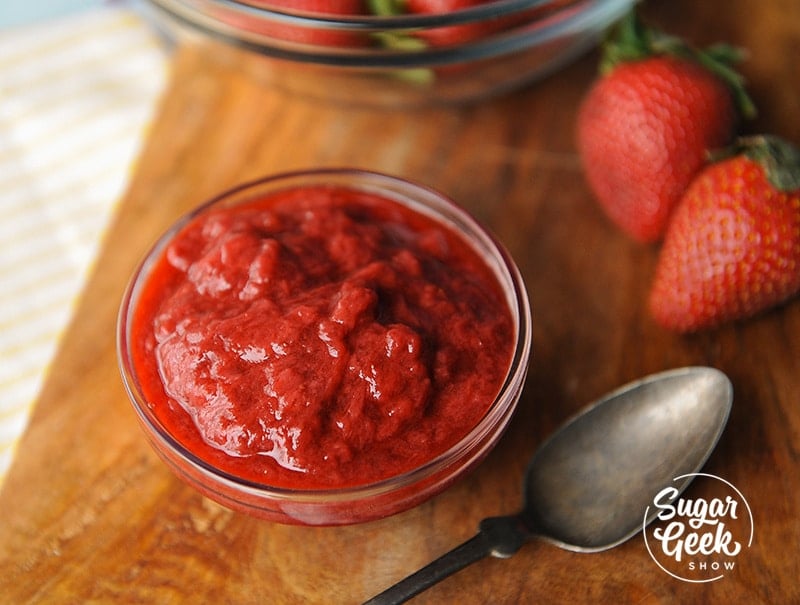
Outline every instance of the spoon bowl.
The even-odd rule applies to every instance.
[[[676,477],[695,472],[704,464],[716,445],[726,423],[732,402],[732,385],[723,373],[712,368],[692,367],[660,373],[629,384],[611,393],[582,412],[544,443],[534,456],[528,468],[525,487],[524,520],[544,539],[568,550],[590,552],[605,550],[625,541],[642,529],[642,515],[655,494]],[[677,488],[682,491],[690,481],[689,477]]]
[[[732,383],[722,371],[707,367],[687,367],[654,374],[626,385],[608,394],[571,419],[541,445],[530,461],[525,479],[523,508],[517,515],[489,518],[481,522],[476,536],[367,602],[371,605],[384,605],[402,603],[449,575],[486,556],[510,557],[525,543],[535,537],[565,549],[578,552],[597,552],[611,548],[627,540],[642,529],[644,512],[656,493],[669,483],[678,489],[676,497],[689,485],[693,474],[703,466],[716,445],[729,416],[733,398]],[[648,524],[655,516],[655,510],[643,523]],[[681,483],[672,483],[679,476],[685,476]]]

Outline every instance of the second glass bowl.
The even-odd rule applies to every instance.
[[[148,0],[156,20],[180,41],[199,40],[216,44],[209,58],[245,72],[274,87],[322,100],[357,105],[395,107],[472,102],[523,86],[564,66],[594,45],[605,29],[629,10],[634,0],[497,0],[442,14],[404,14],[387,16],[371,14],[324,14],[304,12],[292,7],[301,3],[235,0]]]

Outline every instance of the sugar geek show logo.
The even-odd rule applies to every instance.
[[[693,583],[705,583],[720,580],[733,571],[742,552],[751,546],[753,539],[753,520],[749,505],[740,491],[729,482],[717,476],[704,473],[693,473],[673,478],[673,485],[666,486],[656,495],[644,513],[643,530],[645,544],[652,559],[665,572],[676,579]],[[684,485],[687,481],[702,476],[714,497],[678,498],[680,491],[676,485]],[[647,523],[655,512],[652,524]]]

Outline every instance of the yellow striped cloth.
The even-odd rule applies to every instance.
[[[56,20],[5,30],[0,37],[0,485],[11,465],[17,441],[24,430],[48,367],[98,249],[98,244],[124,187],[166,78],[167,56],[164,46],[146,22],[130,8],[105,6]]]

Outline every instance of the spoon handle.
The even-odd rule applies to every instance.
[[[517,517],[505,516],[485,519],[481,522],[478,533],[473,537],[364,603],[364,605],[397,605],[405,602],[438,582],[471,564],[488,556],[507,558],[516,553],[529,537],[529,533]]]

